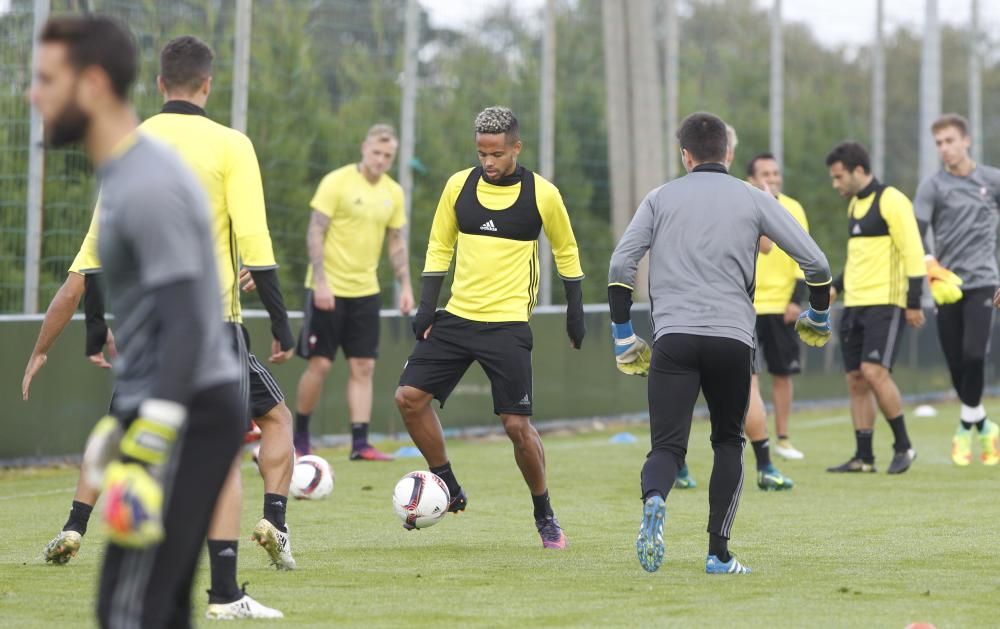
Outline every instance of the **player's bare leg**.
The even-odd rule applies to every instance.
[[[253,531],[253,539],[267,551],[273,565],[280,569],[294,570],[296,564],[292,555],[287,524],[285,520],[289,488],[294,462],[291,412],[283,401],[263,416],[255,419],[262,432],[258,464],[264,483],[264,499],[263,516]]]
[[[792,377],[788,375],[773,375],[772,380],[772,398],[775,414],[775,424],[777,440],[775,451],[780,457],[792,460],[799,460],[804,458],[803,454],[793,446],[789,438],[789,422],[794,388]]]
[[[346,394],[351,424],[352,438],[352,449],[350,457],[352,460],[391,461],[392,457],[381,452],[372,446],[368,440],[368,433],[371,420],[373,393],[373,383],[375,364],[375,358],[348,358],[349,375],[346,387]]]
[[[501,414],[500,418],[506,433],[513,444],[515,460],[531,493],[533,503],[535,523],[545,548],[562,549],[566,548],[566,537],[552,511],[546,482],[544,449],[538,432],[531,423],[530,416],[509,414]]]
[[[909,468],[916,456],[916,451],[913,449],[906,430],[901,397],[899,390],[892,378],[889,369],[880,364],[866,362],[861,365],[862,375],[872,391],[880,409],[888,422],[893,432],[894,440],[893,446],[894,454],[892,461],[887,471],[891,474],[903,473]]]
[[[76,489],[69,517],[63,528],[46,546],[43,553],[45,561],[61,565],[65,564],[75,557],[82,543],[82,537],[85,535],[92,510],[100,494],[99,490],[94,489],[86,482],[81,471],[78,477]]]
[[[296,402],[296,423],[294,435],[295,452],[300,456],[311,453],[308,424],[311,416],[317,406],[322,393],[325,380],[332,366],[332,360],[321,356],[315,356],[308,359],[307,367],[300,378],[297,389]]]
[[[794,481],[781,473],[773,464],[770,457],[770,446],[767,428],[767,417],[766,408],[759,387],[759,379],[757,375],[753,375],[751,379],[751,387],[749,403],[744,429],[745,435],[752,445],[756,459],[757,481],[758,487],[763,490],[784,490],[791,489],[794,485]]]
[[[451,502],[449,510],[456,513],[465,509],[467,504],[467,499],[464,491],[453,473],[447,454],[443,430],[439,419],[431,406],[433,394],[409,386],[399,386],[395,394],[395,402],[409,434],[428,464],[430,471],[444,480],[448,487],[451,495]]]
[[[875,396],[867,380],[860,369],[846,373],[846,378],[850,401],[850,411],[856,439],[856,450],[853,456],[844,464],[828,468],[827,472],[875,472],[874,457],[872,446],[873,431],[877,409]]]

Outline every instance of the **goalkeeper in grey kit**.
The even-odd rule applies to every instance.
[[[828,318],[831,275],[824,253],[795,219],[771,196],[729,175],[723,165],[727,144],[725,123],[713,114],[695,113],[684,119],[677,134],[687,175],[653,190],[644,199],[612,255],[609,274],[609,294],[617,365],[625,374],[647,375],[652,448],[642,469],[643,518],[637,542],[638,559],[645,570],[655,572],[663,561],[662,529],[666,513],[665,500],[685,459],[694,406],[701,390],[710,410],[712,448],[715,454],[709,492],[709,550],[705,570],[710,574],[745,574],[751,571],[728,552],[728,543],[743,480],[743,428],[750,392],[755,320],[753,302],[756,258],[760,236],[767,236],[801,265],[810,289],[810,305],[795,326],[804,343],[823,347],[831,336]],[[650,257],[649,291],[653,328],[652,348],[634,334],[629,316],[638,261],[648,250]]]

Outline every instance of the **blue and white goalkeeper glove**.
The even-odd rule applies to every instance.
[[[650,347],[647,342],[635,335],[630,321],[620,324],[612,323],[612,330],[616,363],[618,370],[625,374],[646,377],[650,368],[651,354]]]
[[[800,315],[796,323],[795,328],[800,338],[805,344],[815,347],[824,347],[831,337],[831,327],[829,321],[829,309],[822,311],[815,311],[810,307]]]

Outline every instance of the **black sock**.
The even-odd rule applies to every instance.
[[[893,432],[894,438],[893,448],[895,452],[904,452],[911,448],[911,444],[907,434],[904,419],[904,415],[900,414],[898,417],[887,420]]]
[[[788,439],[788,435],[787,434],[783,435],[779,433],[777,437],[779,441]]]
[[[208,540],[207,544],[210,561],[211,587],[208,591],[210,604],[230,603],[239,599],[242,595],[236,581],[236,574],[238,550],[238,540]]]
[[[756,458],[758,470],[762,470],[768,467],[771,463],[768,437],[761,440],[751,442]]]
[[[542,495],[538,496],[532,495],[532,499],[534,508],[534,517],[536,521],[548,517],[553,516],[554,514],[550,504],[549,494],[547,490]]]
[[[874,463],[874,456],[872,446],[873,434],[873,430],[855,430],[856,444],[856,450],[855,457],[866,463]]]
[[[360,450],[368,445],[368,439],[369,423],[352,423],[351,427],[352,439],[352,449],[356,451]]]
[[[709,554],[714,555],[721,561],[725,563],[729,562],[731,560],[731,556],[728,550],[728,540],[725,538],[715,534],[710,533],[709,548]]]
[[[983,419],[973,422],[960,421],[962,426],[965,430],[972,430],[974,427],[980,434],[984,430],[986,418],[984,417]]]
[[[283,532],[287,532],[285,526],[285,519],[288,497],[272,493],[264,493],[263,517],[276,527]]]
[[[452,470],[450,462],[448,462],[443,465],[438,467],[431,467],[430,471],[442,479],[448,487],[450,494],[453,500],[461,491],[461,488]]]
[[[73,500],[71,510],[68,519],[62,530],[72,530],[77,532],[81,535],[85,535],[90,516],[92,512],[93,506],[79,501]]]
[[[297,412],[295,418],[295,432],[303,432],[308,433],[309,429],[309,425],[311,417],[311,413],[303,413]]]

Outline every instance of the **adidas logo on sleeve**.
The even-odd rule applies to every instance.
[[[481,225],[480,230],[483,231],[497,232],[498,230],[494,223],[492,219]]]

